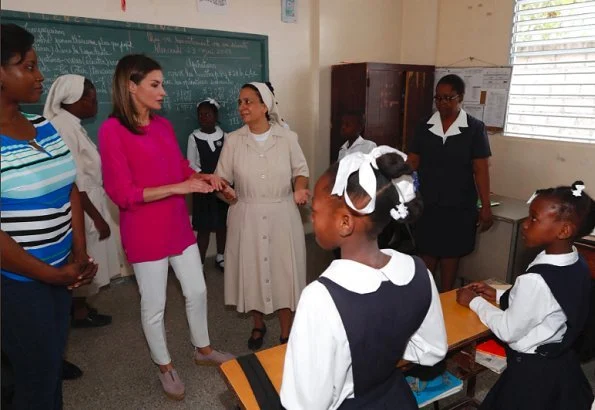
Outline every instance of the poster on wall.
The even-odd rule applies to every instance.
[[[230,0],[197,0],[197,6],[199,13],[212,14],[226,14],[229,8]]]
[[[281,0],[281,10],[282,14],[281,18],[284,23],[297,23],[297,0]]]
[[[434,88],[439,80],[447,74],[455,74],[461,77],[465,83],[465,94],[463,104],[463,109],[471,115],[483,121],[487,127],[498,128],[504,128],[509,89],[512,71],[512,67],[438,67],[435,72],[435,81]]]

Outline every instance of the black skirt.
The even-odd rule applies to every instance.
[[[461,257],[473,252],[475,245],[478,216],[478,211],[476,207],[454,207],[435,205],[430,204],[424,207],[423,212],[414,229],[414,235],[418,254],[447,258]]]
[[[193,193],[192,222],[194,230],[200,231],[203,230],[213,231],[227,227],[226,226],[228,204],[216,197],[214,193],[205,194],[199,193]]]
[[[547,358],[534,354],[522,354],[507,348],[507,368],[490,391],[479,408],[483,410],[589,410],[593,401],[593,395],[590,385],[581,368],[576,354],[571,350],[556,358]]]

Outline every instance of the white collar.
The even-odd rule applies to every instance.
[[[365,141],[360,135],[353,143],[350,147],[349,145],[349,141],[347,141],[342,145],[340,149],[349,149],[357,145],[363,144]]]
[[[375,292],[380,286],[383,281],[390,280],[394,285],[403,286],[407,284],[412,280],[415,270],[414,259],[410,256],[391,249],[384,249],[380,251],[392,257],[384,267],[379,269],[375,269],[357,262],[345,259],[340,259],[334,260],[321,276],[329,279],[346,289],[355,293],[364,294]]]
[[[224,133],[220,127],[216,126],[214,133],[210,134],[204,133],[200,129],[196,129],[193,133],[194,136],[199,139],[207,142],[212,152],[216,152],[215,142],[223,138]]]
[[[578,261],[579,257],[576,247],[573,246],[572,252],[564,254],[547,254],[545,250],[539,253],[535,258],[529,265],[527,269],[528,271],[533,265],[544,264],[548,264],[556,266],[566,266],[574,264]]]
[[[444,133],[442,124],[438,110],[431,116],[427,123],[427,124],[434,125],[428,130],[432,133],[443,138],[443,142],[446,142],[446,139],[450,136],[461,134],[461,129],[459,128],[464,128],[468,127],[467,117],[467,113],[462,109],[461,109],[456,119],[446,132]]]

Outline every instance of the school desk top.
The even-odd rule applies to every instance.
[[[441,301],[445,322],[449,350],[456,350],[489,335],[489,329],[481,323],[476,314],[469,309],[460,305],[456,301],[456,290],[440,294]],[[248,410],[259,409],[257,402],[243,371],[235,359],[221,364],[220,369],[229,387],[235,394],[241,403],[241,407]],[[276,390],[280,391],[286,349],[286,345],[282,345],[257,352],[256,354]]]

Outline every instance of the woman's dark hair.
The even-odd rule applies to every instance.
[[[218,118],[218,110],[217,106],[211,103],[207,100],[200,102],[197,107],[197,112],[202,107],[207,107],[213,110],[215,117]]]
[[[580,185],[584,187],[583,181],[576,181],[570,186],[559,186],[554,188],[542,189],[535,192],[538,196],[550,199],[557,203],[557,207],[556,211],[559,217],[563,220],[568,220],[574,223],[578,229],[574,238],[580,238],[590,234],[595,228],[595,202],[586,192],[576,189]],[[572,192],[580,192],[580,195],[576,195]]]
[[[129,81],[133,81],[137,86],[150,72],[162,69],[158,62],[153,59],[142,54],[131,54],[123,57],[118,61],[113,78],[112,85],[112,112],[110,116],[118,119],[122,125],[134,134],[141,135],[143,131],[139,130],[138,115],[129,90]]]
[[[260,103],[264,104],[264,101],[260,92],[257,87],[251,84],[247,83],[240,88],[243,89],[247,88],[252,90],[255,91],[259,99]],[[270,90],[274,94],[272,87],[273,86],[269,84],[271,83],[265,83]],[[266,115],[267,121],[271,121],[271,118],[267,110]]]
[[[1,45],[0,54],[1,66],[6,66],[9,60],[17,54],[20,58],[17,64],[21,62],[24,58],[26,53],[33,48],[34,36],[24,28],[14,24],[1,24],[1,32],[0,39]]]
[[[387,153],[377,158],[376,162],[379,168],[374,170],[377,185],[375,210],[369,215],[372,222],[372,229],[369,233],[371,237],[376,238],[392,219],[390,211],[401,203],[399,197],[397,190],[391,180],[404,176],[411,176],[413,171],[400,155],[396,153]],[[398,223],[407,223],[414,222],[421,214],[423,209],[423,205],[420,194],[416,192],[416,197],[405,204],[408,211],[407,217],[397,220]],[[349,176],[346,191],[353,202],[361,198],[369,199],[368,195],[359,183],[359,173],[355,172]],[[338,171],[339,161],[328,168],[327,173],[330,177],[330,186],[333,187]],[[347,207],[352,212],[356,212]]]
[[[90,80],[87,78],[85,78],[84,81],[84,85],[83,92],[82,96],[87,96],[91,90],[95,90],[95,87],[91,80]]]
[[[457,75],[453,74],[448,74],[439,80],[436,87],[437,87],[443,84],[449,85],[456,91],[459,96],[463,96],[465,93],[465,84],[463,79]]]

